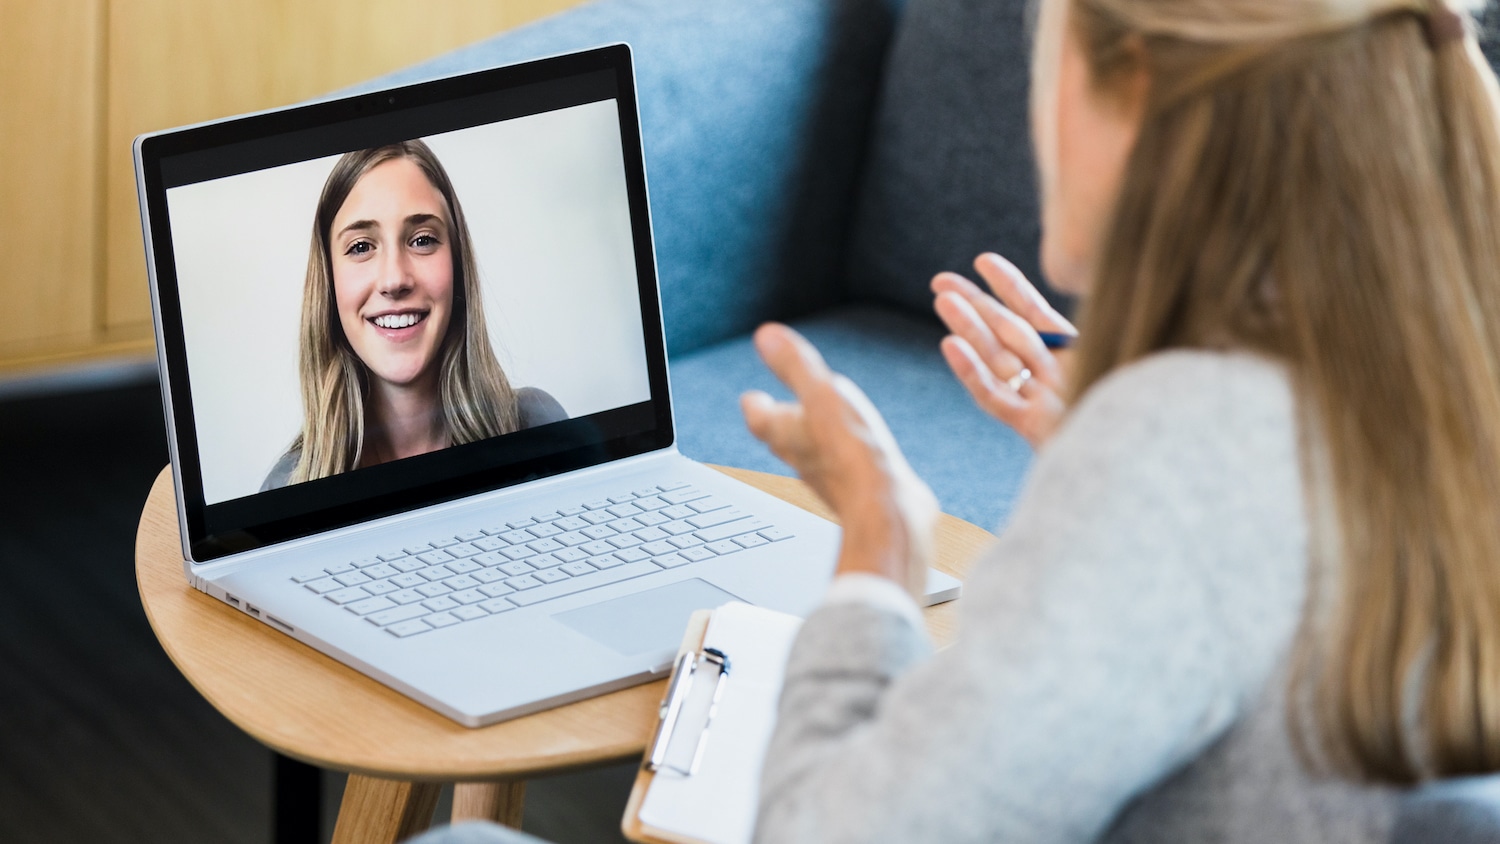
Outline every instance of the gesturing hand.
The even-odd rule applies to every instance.
[[[936,312],[953,333],[942,341],[941,348],[947,363],[981,408],[1022,435],[1036,448],[1054,432],[1065,410],[1065,352],[1055,354],[1046,347],[1038,332],[1043,331],[1077,336],[1075,327],[1052,307],[1014,265],[994,253],[984,253],[975,259],[975,267],[994,293],[993,298],[963,276],[949,272],[938,274],[932,281]]]
[[[830,370],[817,350],[796,332],[781,324],[765,324],[755,333],[755,346],[767,366],[797,397],[794,402],[777,402],[764,392],[749,391],[740,399],[749,430],[802,478],[837,515],[844,529],[838,571],[883,574],[918,595],[925,584],[926,567],[932,562],[937,505],[931,491],[910,468],[879,413],[853,381]]]

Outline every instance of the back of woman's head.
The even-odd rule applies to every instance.
[[[1495,78],[1451,7],[1434,0],[1044,0],[1037,65],[1044,84],[1048,29],[1067,26],[1084,52],[1100,95],[1144,63],[1150,82],[1144,116],[1082,316],[1076,388],[1081,393],[1112,369],[1155,351],[1171,347],[1250,348],[1286,361],[1297,394],[1313,548],[1335,548],[1313,563],[1337,572],[1334,589],[1313,593],[1294,678],[1314,704],[1309,755],[1346,773],[1395,782],[1500,768],[1500,347],[1500,129]]]
[[[367,371],[345,336],[338,317],[330,239],[335,217],[361,178],[381,164],[398,159],[412,161],[443,198],[448,213],[454,278],[452,315],[439,351],[439,380],[444,421],[452,444],[464,444],[518,429],[519,417],[514,391],[495,357],[485,318],[477,263],[466,218],[448,174],[429,146],[419,139],[350,152],[340,157],[327,177],[315,211],[303,294],[299,363],[304,416],[303,431],[291,447],[302,454],[289,479],[294,483],[333,475],[355,468],[361,460],[366,424],[364,403],[369,391]]]

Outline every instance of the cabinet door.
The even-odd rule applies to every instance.
[[[136,134],[300,101],[406,66],[578,2],[574,0],[448,0],[417,5],[406,0],[178,0],[121,0],[111,3],[109,16],[108,127],[106,135],[107,271],[103,309],[104,322],[112,331],[148,333],[150,314],[130,146]]]
[[[103,0],[0,0],[0,300],[6,307],[6,329],[0,336],[0,361],[34,358],[62,345],[87,342],[97,326],[95,294],[102,273],[96,258],[101,241],[100,152],[102,93]]]

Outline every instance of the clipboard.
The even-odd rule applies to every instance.
[[[798,617],[733,602],[713,611],[697,611],[689,620],[673,672],[658,711],[658,726],[645,754],[622,819],[621,830],[627,839],[644,844],[741,844],[751,838],[761,762],[774,720],[786,655],[801,623]]]

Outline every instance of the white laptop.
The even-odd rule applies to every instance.
[[[479,726],[654,678],[668,668],[690,612],[735,600],[804,615],[817,604],[831,576],[838,528],[677,453],[630,50],[615,46],[145,136],[134,147],[186,574],[191,585],[466,725]],[[930,600],[956,597],[958,582],[933,572]]]

